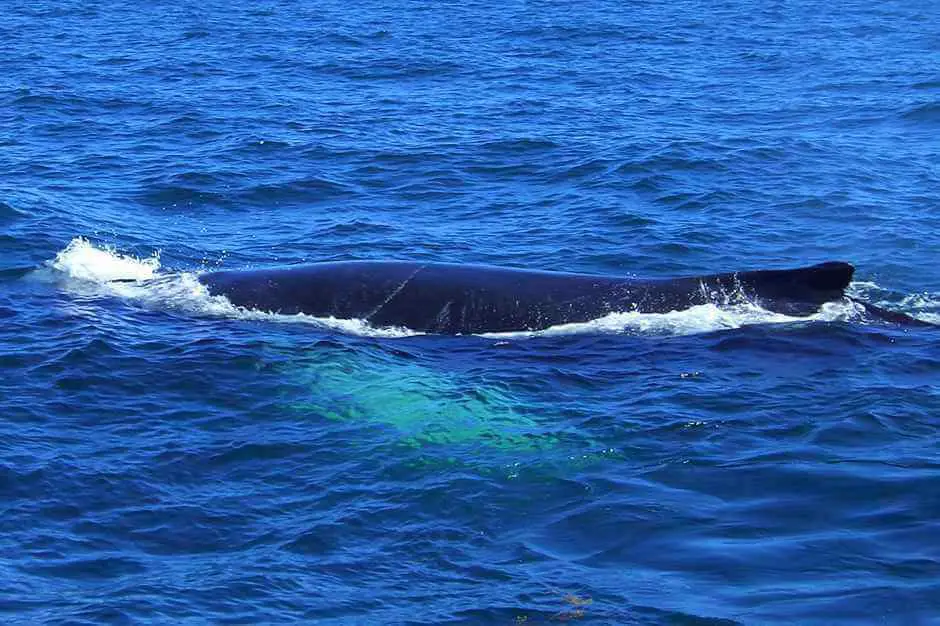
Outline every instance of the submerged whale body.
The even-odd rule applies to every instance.
[[[662,313],[704,304],[749,301],[774,312],[803,316],[817,312],[821,304],[842,299],[854,272],[853,266],[843,262],[829,262],[800,269],[751,271],[665,279],[634,279],[614,276],[567,273],[467,265],[389,261],[356,261],[314,264],[276,269],[210,272],[198,277],[212,295],[224,295],[236,306],[268,312],[365,320],[375,327],[397,326],[428,333],[455,334],[539,330],[559,324],[589,321],[616,312]]]

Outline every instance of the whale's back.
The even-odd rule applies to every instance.
[[[668,279],[638,280],[612,276],[539,271],[486,266],[388,261],[366,261],[316,264],[274,269],[207,273],[199,277],[213,294],[224,295],[236,306],[284,314],[303,313],[319,317],[360,318],[376,326],[402,326],[416,331],[455,334],[543,329],[557,324],[588,321],[612,312],[629,311],[652,313],[680,310],[699,304],[745,298],[772,310],[797,315],[811,314],[824,302],[841,299],[855,269],[848,263],[833,262],[792,270],[763,270]]]

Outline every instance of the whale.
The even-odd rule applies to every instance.
[[[478,265],[400,261],[341,261],[272,268],[206,272],[197,277],[212,296],[224,296],[236,307],[278,314],[304,314],[320,318],[361,319],[376,327],[403,327],[417,332],[452,335],[541,330],[561,324],[585,322],[618,312],[665,313],[710,303],[722,305],[748,302],[774,312],[800,317],[810,316],[827,303],[842,300],[854,273],[854,265],[837,260],[794,269],[765,269],[668,278],[635,278],[612,275],[562,272]],[[905,315],[892,313],[899,322]]]

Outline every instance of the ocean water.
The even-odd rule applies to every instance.
[[[752,306],[706,306],[655,315],[621,312],[586,324],[491,336],[438,337],[346,320],[280,316],[238,309],[200,288],[199,272],[345,259],[429,260],[658,277],[848,260],[858,266],[852,294],[926,320],[940,322],[940,23],[935,2],[551,2],[459,3],[164,0],[152,4],[40,0],[8,3],[0,13],[0,435],[0,619],[4,624],[871,624],[940,624],[940,333],[872,321],[846,301],[806,319],[787,318]]]

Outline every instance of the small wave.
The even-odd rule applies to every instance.
[[[211,34],[208,30],[200,29],[191,29],[185,31],[182,35],[182,39],[185,40],[201,39],[209,37]]]
[[[911,121],[919,122],[940,123],[940,103],[925,103],[910,109],[902,113],[902,118]]]
[[[928,80],[915,83],[912,86],[912,88],[921,90],[925,90],[940,89],[940,80]]]
[[[367,234],[374,235],[383,235],[396,231],[395,227],[389,224],[381,223],[368,220],[354,219],[331,225],[324,230],[320,235],[327,236],[342,236],[363,235]]]
[[[335,75],[354,80],[400,80],[431,77],[444,77],[456,75],[463,69],[458,63],[430,58],[419,58],[388,58],[361,63],[340,63],[330,62],[322,64],[316,67],[316,71],[330,75]]]
[[[138,198],[141,203],[152,206],[162,208],[181,206],[191,207],[212,205],[229,206],[234,202],[224,193],[180,184],[166,184],[152,187],[142,192]]]
[[[11,222],[15,220],[26,216],[25,213],[6,203],[0,201],[0,224],[7,222]]]
[[[350,187],[338,181],[330,180],[324,177],[306,177],[308,178],[254,186],[239,194],[241,198],[247,201],[268,204],[294,202],[310,203],[351,196],[354,192]]]
[[[503,139],[484,142],[481,147],[486,151],[499,154],[509,154],[516,155],[530,153],[537,153],[539,154],[559,148],[560,145],[548,139],[536,138],[515,138],[513,139]]]

